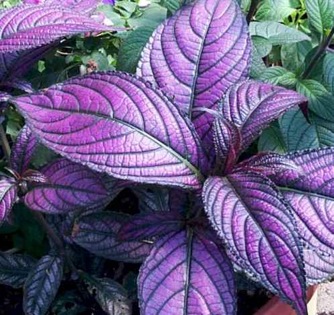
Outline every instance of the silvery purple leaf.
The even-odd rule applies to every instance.
[[[31,209],[36,211],[40,211],[48,213],[65,213],[76,210],[83,209],[100,209],[105,207],[110,201],[110,197],[105,183],[100,174],[80,164],[74,163],[66,159],[60,158],[49,164],[41,170],[42,174],[50,181],[45,183],[35,183],[30,191],[25,195],[24,200],[25,204]]]
[[[53,301],[56,295],[62,279],[63,271],[63,262],[62,258],[56,256],[46,255],[41,258],[30,273],[24,285],[23,308],[25,315],[43,315],[47,313],[49,307]]]
[[[27,255],[17,254],[9,254],[0,252],[0,283],[6,285],[16,288],[19,288],[23,286],[29,273],[34,267],[36,263],[35,259]]]
[[[81,33],[97,31],[106,31],[107,27],[97,22],[91,18],[68,9],[53,6],[39,5],[21,5],[2,11],[0,15],[0,53],[13,52],[43,46],[63,37]],[[108,30],[116,30],[109,27]]]
[[[184,7],[157,28],[146,47],[144,48],[137,72],[141,76],[147,80],[155,83],[174,99],[176,104],[193,119],[196,128],[202,139],[207,140],[206,144],[210,146],[212,142],[211,133],[211,128],[213,117],[209,114],[202,111],[192,111],[202,107],[213,108],[216,102],[221,99],[229,86],[248,76],[250,61],[250,54],[251,46],[245,18],[235,0],[200,0]]]
[[[333,277],[334,273],[334,255],[330,255],[321,253],[315,249],[308,248],[304,248],[303,254],[304,258],[307,285],[311,285],[319,283],[329,279]]]
[[[0,92],[0,102],[6,102],[10,97],[10,95],[8,93],[4,92]]]
[[[10,164],[11,168],[17,172],[22,175],[28,168],[31,158],[38,143],[36,137],[32,133],[30,129],[26,126],[24,126],[17,137],[15,142],[11,149]]]
[[[143,213],[132,216],[120,229],[118,235],[119,239],[129,241],[151,239],[158,236],[162,236],[171,232],[178,231],[182,229],[185,225],[185,219],[180,213],[176,212],[164,212],[150,213]]]
[[[293,219],[290,211],[285,204],[281,195],[269,179],[253,173],[235,173],[223,178],[219,177],[210,177],[204,185],[203,194],[205,209],[214,228],[225,242],[231,253],[234,261],[239,267],[249,273],[267,288],[292,304],[298,314],[306,314],[305,293],[305,279],[301,251],[301,246]]]
[[[138,290],[141,313],[147,315],[166,314],[224,314],[229,315],[236,314],[236,301],[233,270],[231,265],[222,248],[211,240],[200,236],[191,231],[182,230],[178,232],[170,233],[155,243],[154,247],[149,256],[141,267],[139,277]]]
[[[259,173],[266,176],[272,176],[285,171],[290,170],[294,172],[302,174],[303,170],[292,160],[286,156],[275,153],[270,153],[262,152],[248,159],[243,161],[237,165],[234,169],[234,171],[250,171],[254,172]]]
[[[201,172],[206,171],[207,167],[207,160],[191,123],[179,113],[178,109],[159,91],[143,80],[123,73],[111,72],[107,73],[95,73],[82,77],[72,79],[63,84],[56,85],[40,93],[16,98],[12,100],[18,107],[26,119],[28,125],[32,130],[46,146],[72,160],[86,165],[95,170],[102,171],[119,178],[146,183],[155,183],[193,188],[199,188],[204,177]]]
[[[270,123],[281,115],[290,108],[307,101],[305,97],[291,90],[288,90],[282,87],[250,80],[239,83],[231,87],[226,93],[219,109],[223,114],[224,118],[230,121],[240,129],[242,140],[241,151],[245,150],[260,134]]]
[[[55,0],[44,0],[44,4],[50,6],[57,6],[74,10],[78,11],[80,14],[84,14],[88,15],[94,12],[100,2],[99,0],[61,0],[63,1]]]
[[[234,166],[236,162],[240,152],[240,148],[242,140],[240,132],[238,128],[234,124],[227,120],[223,118],[216,118],[214,121],[214,134],[213,138],[216,151],[216,155],[219,162],[223,167],[224,173],[228,173]]]
[[[15,180],[11,178],[7,178],[3,177],[0,181],[0,225],[1,225],[8,215],[17,199],[18,188]]]
[[[96,255],[109,259],[127,262],[142,262],[148,255],[152,247],[151,243],[137,241],[129,242],[120,241],[117,236],[121,226],[129,220],[130,216],[123,214],[112,212],[104,212],[102,213],[94,213],[83,216],[76,220],[72,233],[72,240],[77,244]]]
[[[273,177],[273,181],[278,185],[285,198],[292,206],[294,214],[298,227],[299,235],[308,246],[318,251],[326,252],[332,255],[334,248],[334,226],[332,222],[332,214],[334,207],[334,185],[333,181],[334,175],[334,148],[325,148],[308,151],[299,151],[295,153],[288,154],[287,157],[293,161],[302,171],[300,174],[292,171],[286,171]]]

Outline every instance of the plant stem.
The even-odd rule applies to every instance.
[[[252,0],[251,3],[249,10],[246,17],[247,23],[248,24],[250,23],[256,10],[257,6],[259,2],[259,0]]]
[[[1,123],[0,126],[0,137],[1,145],[3,149],[4,154],[7,161],[11,160],[10,159],[10,146],[7,139],[5,131]]]
[[[301,77],[302,79],[306,79],[309,75],[313,69],[320,59],[322,55],[327,49],[334,35],[334,26],[333,26],[329,34],[322,42],[319,46],[316,52],[311,59],[311,60],[308,66],[303,73]]]
[[[73,274],[77,276],[78,276],[78,271],[76,267],[74,265],[67,253],[63,243],[62,241],[57,235],[47,222],[44,217],[40,212],[32,211],[31,212],[36,220],[41,226],[44,230],[48,236],[55,244],[58,249],[61,256],[63,256],[67,264],[70,268]]]

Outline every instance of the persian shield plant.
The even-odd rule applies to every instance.
[[[165,314],[236,314],[236,289],[235,272],[241,272],[292,305],[298,314],[307,314],[305,292],[308,285],[322,281],[333,274],[333,228],[328,217],[333,206],[334,148],[294,152],[283,155],[267,152],[250,155],[249,147],[269,124],[293,107],[306,103],[307,99],[293,90],[249,79],[252,46],[245,17],[235,0],[198,0],[184,6],[157,28],[144,49],[135,75],[119,72],[96,72],[71,79],[43,90],[18,96],[5,95],[4,99],[15,106],[27,122],[12,149],[10,167],[14,176],[1,179],[0,219],[6,220],[18,199],[34,212],[47,230],[52,227],[50,253],[36,262],[29,258],[4,255],[0,264],[20,266],[26,271],[21,277],[9,275],[0,279],[4,283],[25,287],[24,306],[26,314],[45,314],[62,280],[65,265],[94,291],[103,309],[111,314],[110,305],[130,312],[124,291],[115,283],[105,279],[100,282],[77,267],[68,252],[77,245],[103,258],[129,262],[143,262],[138,276],[138,296],[141,313],[146,315]],[[103,27],[86,15],[79,18],[70,15],[66,8],[43,4],[35,6],[25,5],[4,12],[0,17],[0,24],[14,17],[12,26],[2,33],[0,48],[4,57],[9,53],[20,54],[28,49],[36,61],[34,52],[62,36],[84,31],[100,31]],[[132,188],[139,200],[140,213],[133,216],[103,210],[124,186]],[[38,142],[62,156],[38,170],[29,169],[30,160]],[[49,16],[54,17],[58,9],[62,12],[51,33],[46,30]],[[36,283],[46,291],[52,299],[36,295]],[[71,21],[71,27],[62,21]],[[52,272],[43,273],[46,268]]]

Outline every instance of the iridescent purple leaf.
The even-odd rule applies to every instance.
[[[7,217],[9,213],[17,199],[18,188],[15,180],[11,178],[2,178],[0,181],[0,226]]]
[[[203,194],[205,209],[214,228],[223,239],[230,250],[235,263],[258,280],[268,289],[291,303],[296,310],[298,314],[306,314],[305,291],[305,279],[301,251],[301,246],[291,212],[284,202],[283,198],[269,179],[253,173],[235,173],[223,178],[217,177],[210,177],[204,185]]]
[[[304,248],[303,254],[304,258],[307,285],[311,285],[319,283],[328,280],[334,276],[334,255],[330,255],[322,253],[316,250],[309,248]]]
[[[41,258],[37,263],[34,269],[30,273],[24,285],[23,308],[26,315],[42,315],[46,314],[50,305],[53,301],[56,295],[62,279],[63,271],[63,261],[60,257],[48,255]]]
[[[105,212],[101,213],[95,213],[86,215],[81,217],[75,222],[72,233],[72,240],[77,244],[96,255],[109,259],[128,262],[142,262],[148,255],[152,247],[150,243],[137,241],[129,242],[120,241],[117,236],[121,226],[129,220],[130,216],[118,213],[110,212]]]
[[[174,99],[181,109],[193,118],[194,124],[202,139],[208,140],[207,145],[212,144],[211,131],[213,117],[209,114],[202,111],[195,111],[198,107],[213,108],[215,104],[224,94],[229,86],[248,76],[250,61],[250,54],[251,46],[245,18],[235,0],[199,0],[182,8],[174,15],[157,28],[143,52],[138,68],[137,73],[149,81],[154,82]]]
[[[94,19],[65,8],[43,5],[22,5],[2,11],[0,15],[0,53],[12,52],[37,47],[48,44],[63,37],[81,33],[97,31],[116,30],[96,22]]]
[[[70,80],[63,84],[54,86],[41,93],[16,98],[12,100],[18,107],[25,117],[28,125],[46,146],[74,161],[85,164],[95,170],[103,171],[116,177],[146,183],[155,183],[193,188],[199,188],[203,179],[201,172],[207,169],[207,161],[198,139],[190,122],[180,114],[177,108],[159,91],[152,88],[148,83],[129,75],[115,72],[109,73],[96,73]]]
[[[290,170],[279,174],[273,177],[273,181],[278,185],[286,200],[291,204],[297,224],[300,237],[310,247],[331,254],[334,249],[334,227],[332,217],[332,213],[334,209],[334,186],[333,182],[334,174],[334,148],[325,148],[308,151],[301,151],[285,155],[290,159],[303,171],[301,173],[297,173]]]
[[[44,0],[44,4],[50,6],[57,6],[74,10],[78,11],[81,14],[86,14],[88,15],[94,12],[101,1],[97,0],[61,0],[63,1],[55,0]]]
[[[61,158],[49,164],[40,171],[48,178],[49,182],[45,183],[36,183],[30,191],[25,195],[24,200],[25,204],[31,209],[37,211],[42,211],[48,213],[68,213],[66,212],[82,209],[100,209],[105,207],[110,201],[110,197],[105,183],[100,174],[82,165],[75,163],[63,158]]]
[[[256,155],[248,159],[243,161],[237,165],[234,169],[234,171],[250,171],[254,172],[259,173],[266,176],[271,176],[289,170],[293,171],[297,173],[303,173],[303,171],[294,161],[283,155],[275,153],[269,153],[263,152]]]
[[[234,124],[227,120],[223,118],[216,118],[214,121],[214,143],[216,151],[216,155],[223,168],[224,173],[228,173],[233,168],[239,155],[241,143],[241,135],[239,130]]]
[[[155,243],[153,250],[140,269],[138,289],[141,313],[147,315],[166,314],[224,314],[229,315],[236,314],[236,301],[233,272],[231,265],[222,248],[209,239],[200,236],[191,231],[184,230],[179,232],[170,233]]]
[[[10,95],[8,93],[4,92],[0,92],[0,102],[6,102],[10,97]]]
[[[242,138],[241,151],[245,150],[260,134],[270,123],[281,115],[290,108],[307,101],[305,97],[291,90],[288,90],[282,87],[272,85],[251,80],[247,80],[237,84],[231,87],[226,93],[219,109],[223,113],[223,117],[230,121],[240,129]]]
[[[11,150],[10,163],[11,168],[17,172],[22,175],[25,170],[27,170],[32,156],[36,147],[38,143],[36,137],[32,133],[30,129],[26,126],[24,126],[17,137],[15,142]]]
[[[144,213],[135,215],[129,218],[128,222],[123,225],[120,229],[118,235],[119,239],[129,241],[138,240],[151,239],[157,236],[162,236],[171,232],[180,230],[184,227],[185,223],[185,219],[182,215],[177,212],[170,212],[162,211],[164,212],[150,213]]]
[[[33,258],[27,255],[17,254],[9,254],[0,252],[0,283],[6,285],[16,288],[19,288],[23,286],[29,273],[35,265],[37,261]]]

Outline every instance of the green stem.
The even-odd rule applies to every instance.
[[[319,61],[322,55],[327,49],[334,35],[334,26],[333,26],[329,34],[322,42],[319,46],[316,52],[311,59],[310,63],[301,76],[302,79],[306,79]]]
[[[67,264],[71,270],[73,274],[77,276],[78,275],[78,271],[77,269],[68,255],[66,250],[62,241],[57,235],[47,222],[44,217],[40,212],[32,211],[31,212],[32,214],[51,240],[54,242],[58,250],[60,255],[63,256]]]
[[[3,149],[4,154],[7,161],[11,160],[10,159],[10,151],[11,151],[5,131],[2,125],[0,123],[0,137],[1,145]]]
[[[259,0],[252,0],[251,3],[249,10],[246,17],[247,23],[248,24],[250,23],[253,17],[253,15],[254,15],[259,2]]]

